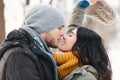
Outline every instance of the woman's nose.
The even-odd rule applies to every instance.
[[[64,35],[63,38],[63,40],[66,40],[66,35]]]

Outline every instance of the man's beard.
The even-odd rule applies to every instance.
[[[58,45],[55,45],[53,42],[55,41],[51,41],[49,42],[47,41],[46,43],[48,47],[54,48],[58,48]]]

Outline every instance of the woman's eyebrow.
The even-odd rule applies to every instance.
[[[73,35],[75,33],[72,32],[70,32],[65,35]]]
[[[74,33],[73,34],[75,33],[72,31],[65,33],[68,34]]]

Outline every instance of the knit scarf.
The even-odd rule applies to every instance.
[[[57,67],[60,80],[64,79],[64,78],[72,72],[76,67],[81,66],[82,66],[82,62],[81,64],[78,64],[78,59],[75,55],[74,56],[72,52],[67,52],[58,54],[54,53],[52,54],[55,59],[58,66],[59,67]]]

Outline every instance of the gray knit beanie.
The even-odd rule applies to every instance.
[[[33,28],[32,29],[39,33],[43,33],[58,27],[66,25],[65,24],[65,23],[63,15],[60,11],[61,10],[59,10],[56,8],[49,5],[36,5],[38,6],[34,6],[34,7],[29,9],[29,10],[26,11],[25,16],[23,29],[25,27]]]

